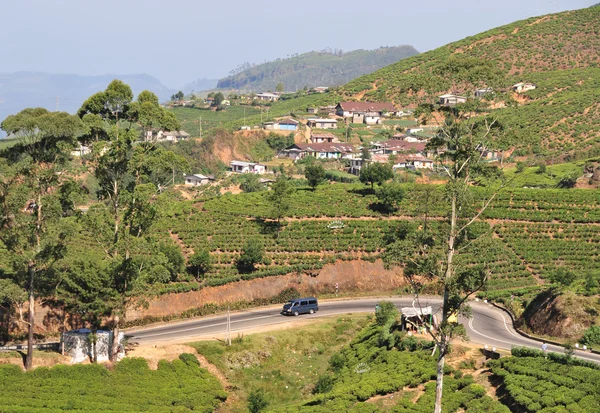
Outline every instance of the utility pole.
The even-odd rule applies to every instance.
[[[226,342],[227,346],[231,346],[231,334],[230,315],[230,308],[228,305],[227,312],[226,332]]]
[[[59,109],[59,103],[60,99],[59,96],[56,96],[55,101],[55,109],[58,113]]]

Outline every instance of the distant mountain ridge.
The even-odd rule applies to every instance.
[[[188,93],[204,91],[213,89],[216,87],[219,80],[217,79],[200,78],[187,84],[183,86],[182,91],[187,94]]]
[[[162,100],[167,100],[174,91],[168,88],[155,78],[147,74],[82,76],[71,74],[54,74],[38,72],[16,72],[8,74],[0,74],[0,122],[8,116],[28,107],[44,107],[50,110],[55,110],[58,105],[59,110],[74,113],[89,96],[104,89],[113,79],[119,79],[130,85],[135,95],[145,89],[155,93]]]
[[[246,64],[242,66],[238,72],[219,80],[216,88],[253,91],[274,90],[278,84],[282,83],[287,91],[291,91],[305,87],[330,86],[336,86],[344,84],[357,77],[371,72],[419,53],[413,46],[403,45],[402,46],[384,47],[373,50],[356,50],[344,53],[340,51],[314,51],[253,66]]]

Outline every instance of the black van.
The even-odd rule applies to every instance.
[[[301,314],[307,313],[312,314],[318,311],[318,302],[316,298],[312,297],[303,298],[293,299],[288,302],[284,304],[283,309],[281,313],[285,315],[292,315],[297,316]]]

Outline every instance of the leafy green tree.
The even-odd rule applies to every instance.
[[[174,101],[178,101],[183,99],[184,97],[184,93],[182,91],[178,91],[178,92],[171,96],[171,100]]]
[[[287,177],[280,175],[271,186],[271,190],[267,193],[266,197],[272,208],[271,215],[277,220],[277,224],[279,225],[281,218],[285,216],[291,208],[290,199],[296,189],[292,186]]]
[[[210,255],[207,250],[203,250],[193,254],[188,258],[187,267],[188,272],[195,275],[197,281],[200,281],[200,276],[205,274],[212,270],[212,260]]]
[[[322,183],[325,179],[325,171],[322,165],[313,163],[312,165],[307,165],[305,168],[305,177],[307,180],[310,187],[315,191],[317,186]]]
[[[72,229],[61,225],[61,218],[68,211],[63,211],[63,207],[68,208],[68,204],[61,204],[59,192],[66,179],[63,173],[68,166],[69,154],[82,127],[81,121],[76,117],[63,112],[49,112],[44,108],[27,109],[6,118],[0,126],[6,133],[20,137],[20,143],[0,153],[0,239],[8,252],[12,268],[12,283],[22,288],[28,297],[27,321],[20,310],[19,321],[28,327],[27,341],[28,347],[24,368],[30,369],[32,365],[35,323],[35,300],[38,295],[51,294],[49,290],[57,283],[58,277],[53,265],[65,255],[66,242]]]
[[[89,323],[90,327],[92,346],[92,361],[96,364],[98,360],[97,343],[97,332],[101,325],[103,318],[111,315],[111,305],[116,299],[115,291],[111,286],[111,279],[110,274],[100,261],[91,257],[83,257],[63,266],[61,281],[58,286],[57,295],[65,305],[65,309],[71,313],[78,315],[82,321]]]
[[[113,80],[105,91],[96,93],[86,100],[77,113],[82,118],[89,114],[99,116],[107,125],[108,140],[94,149],[95,176],[98,182],[98,195],[100,204],[90,209],[85,216],[86,224],[83,230],[92,234],[105,252],[104,263],[111,276],[111,283],[116,297],[111,305],[113,335],[117,338],[128,307],[143,304],[148,291],[147,284],[154,282],[168,282],[173,276],[169,258],[144,237],[155,220],[156,208],[151,201],[156,192],[155,184],[148,183],[148,159],[163,161],[167,158],[175,158],[162,153],[152,156],[156,148],[153,142],[144,142],[133,146],[139,135],[136,125],[144,129],[158,127],[165,129],[178,127],[176,120],[157,105],[158,100],[152,92],[143,91],[135,102],[130,87],[119,80]],[[111,358],[118,352],[118,340],[114,340]],[[148,257],[148,250],[155,252]],[[176,167],[168,165],[172,172]]]
[[[361,169],[359,177],[360,182],[370,185],[372,190],[374,187],[375,182],[380,185],[393,177],[393,171],[392,166],[388,164],[378,163],[373,162],[363,166]]]
[[[255,240],[248,240],[244,246],[241,254],[236,261],[236,265],[240,273],[250,273],[256,270],[256,265],[262,261],[264,257],[264,247],[259,240],[253,239]]]
[[[276,91],[280,93],[284,92],[284,87],[283,82],[282,84],[281,82],[276,85]]]
[[[371,153],[368,147],[369,146],[364,146],[361,150],[361,158],[363,162],[370,160],[371,160]]]
[[[272,149],[276,151],[280,151],[294,144],[294,135],[295,134],[291,133],[287,136],[283,136],[272,132],[267,136],[266,142]]]
[[[225,99],[225,98],[222,92],[218,92],[214,94],[213,99],[214,99],[212,105],[216,107],[221,105]]]
[[[391,212],[398,210],[400,204],[405,196],[405,190],[400,184],[396,183],[382,184],[376,191],[376,196],[380,204],[384,207],[386,211]]]
[[[445,225],[436,231],[424,225],[417,228],[403,240],[399,240],[389,245],[385,254],[385,261],[388,266],[401,265],[404,270],[404,275],[416,294],[415,305],[420,306],[418,297],[424,281],[436,282],[442,290],[443,297],[439,327],[428,331],[437,348],[437,369],[435,413],[441,413],[445,358],[448,353],[451,340],[455,337],[465,337],[464,326],[449,321],[450,317],[459,313],[469,315],[469,309],[466,303],[468,298],[485,286],[490,270],[484,266],[466,267],[455,260],[461,252],[466,251],[477,254],[477,247],[485,248],[485,232],[478,236],[470,229],[495,198],[502,185],[491,193],[482,204],[474,205],[472,201],[470,183],[482,171],[489,173],[479,151],[491,148],[504,137],[504,127],[492,116],[472,116],[485,108],[482,101],[470,101],[465,104],[451,108],[422,105],[416,113],[423,125],[434,114],[445,118],[437,133],[431,140],[429,145],[433,149],[451,148],[451,150],[439,151],[438,162],[448,179],[445,189],[445,197],[449,211]]]
[[[162,186],[167,184],[170,182],[173,186],[176,181],[176,177],[181,177],[184,173],[189,173],[191,169],[188,161],[185,157],[178,155],[171,151],[158,148],[146,156],[143,162],[145,162],[144,168],[149,180],[158,186]]]
[[[269,403],[262,389],[257,389],[259,390],[254,390],[249,394],[248,399],[248,408],[251,413],[258,413],[264,410],[268,407]]]
[[[582,340],[582,343],[587,345],[588,346],[595,346],[600,344],[600,326],[596,325],[590,327],[584,332]]]
[[[538,168],[536,172],[538,174],[542,174],[546,173],[547,169],[547,167],[545,163],[544,162],[540,162],[538,165]]]
[[[253,174],[244,174],[239,178],[243,180],[240,185],[240,189],[244,192],[249,192],[247,193],[263,191],[264,185],[260,181],[259,175]]]
[[[562,288],[566,288],[570,286],[575,281],[577,277],[574,273],[563,268],[556,268],[550,273],[548,278],[553,282],[557,284]]]

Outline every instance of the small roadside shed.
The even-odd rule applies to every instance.
[[[66,355],[71,356],[71,364],[80,363],[86,360],[91,360],[93,357],[93,348],[91,338],[91,330],[86,328],[64,332],[61,336],[61,347]],[[98,361],[109,361],[109,354],[113,341],[113,332],[99,329],[96,333],[97,338],[96,345],[96,350],[98,354]],[[123,348],[124,332],[119,332],[118,339],[120,344],[120,349],[117,358],[120,359],[125,356],[124,347]]]
[[[434,318],[432,309],[431,305],[426,307],[417,308],[413,307],[405,307],[401,308],[402,317],[401,324],[402,330],[417,330],[421,328],[426,326],[431,327],[434,325]]]

